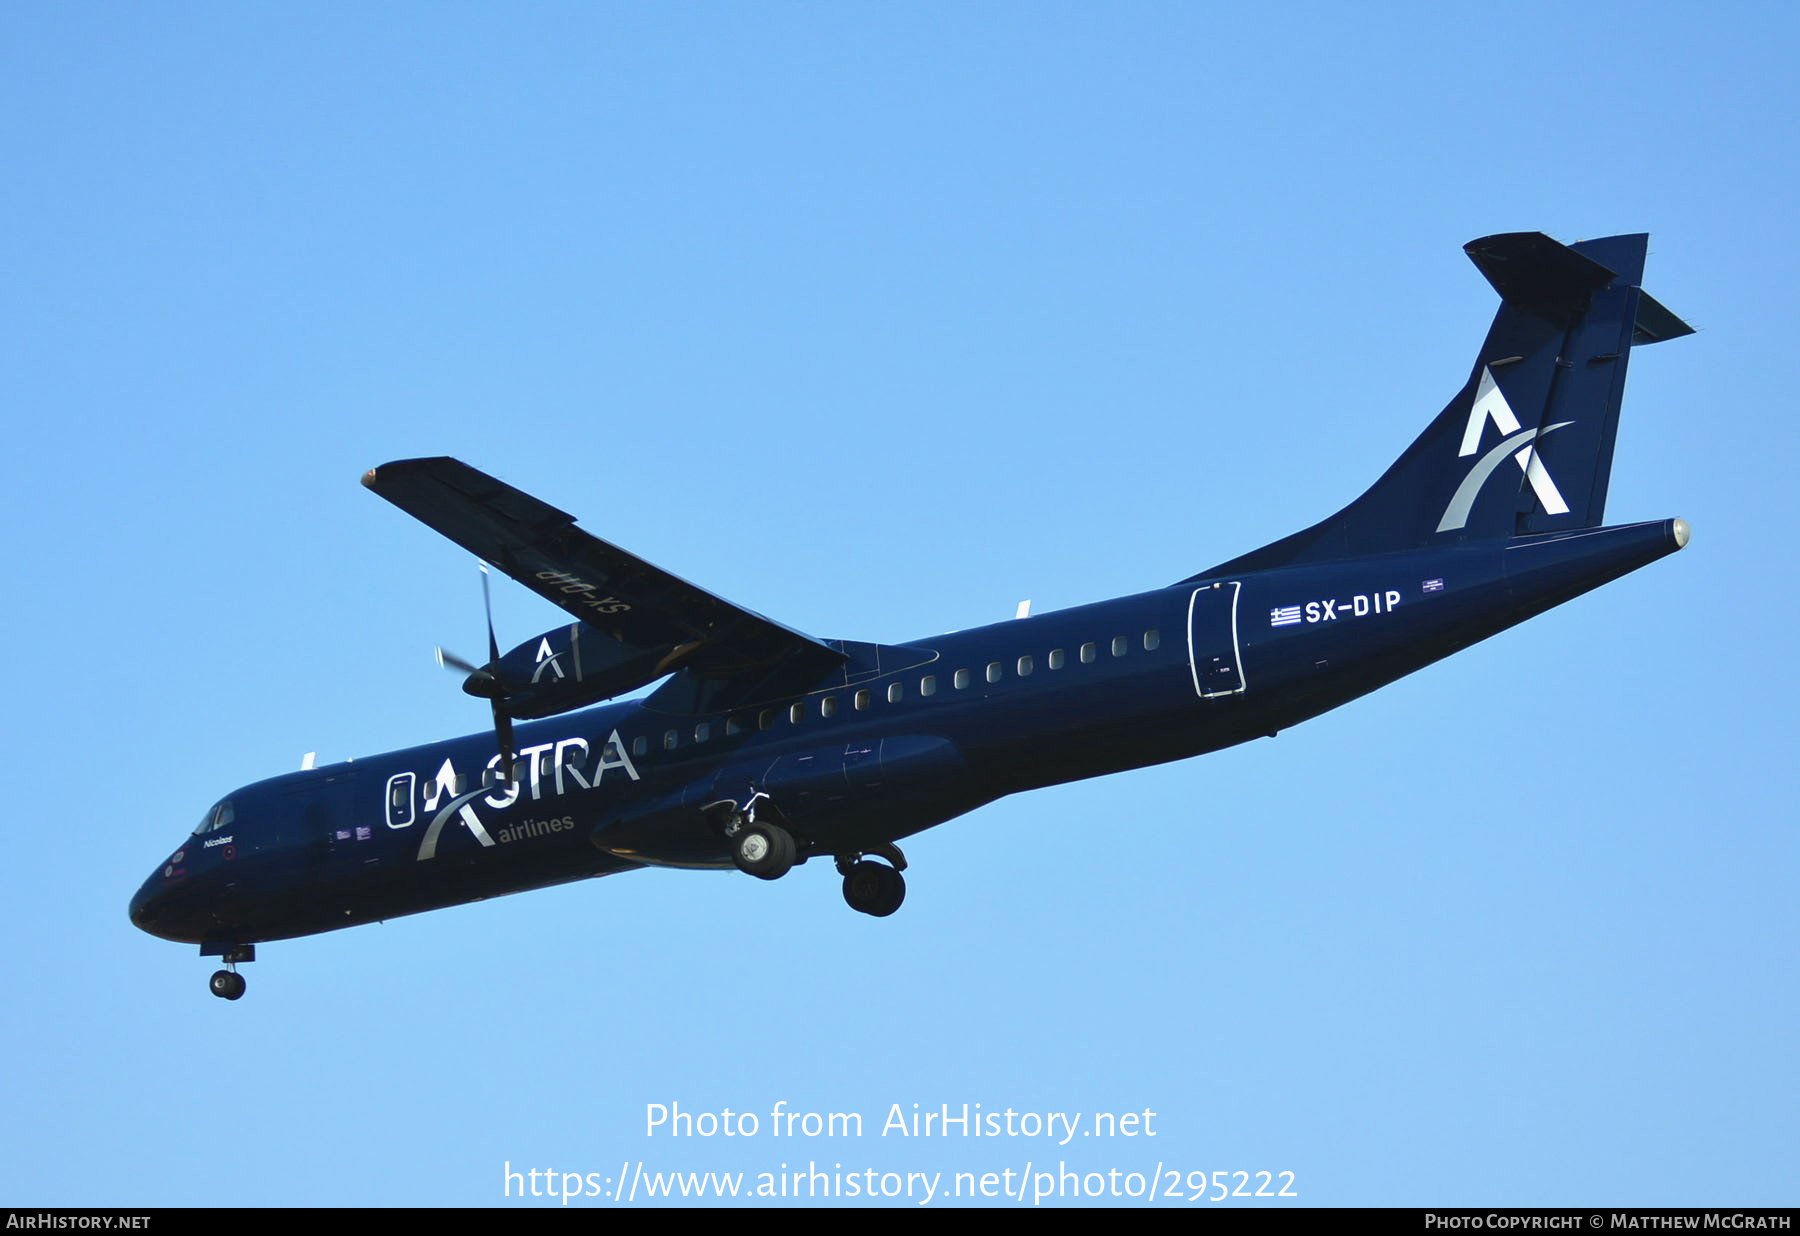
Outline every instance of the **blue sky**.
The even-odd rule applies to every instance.
[[[881,1172],[1291,1171],[1307,1204],[1794,1204],[1797,1115],[1791,520],[1795,18],[1770,6],[1438,6],[710,5],[16,6],[0,14],[0,227],[8,254],[0,333],[12,472],[13,819],[0,1197],[14,1205],[502,1204],[504,1164],[565,1172],[778,1170],[808,1162]],[[359,473],[390,458],[451,453],[579,515],[585,527],[731,599],[816,635],[898,641],[1165,584],[1321,518],[1366,487],[1462,382],[1495,302],[1459,246],[1511,230],[1653,233],[1646,287],[1701,332],[1634,358],[1608,517],[1690,519],[1690,549],[1272,742],[1004,801],[911,841],[908,904],[885,922],[847,912],[827,866],[767,886],[731,873],[642,872],[263,948],[238,1005],[205,995],[208,962],[128,925],[129,894],[217,797],[261,776],[480,728],[484,712],[431,663],[432,644],[480,649],[479,589],[468,557],[358,487]],[[1155,1113],[1155,1137],[1072,1142],[880,1136],[889,1110]],[[828,1142],[645,1136],[646,1106],[768,1111],[860,1112],[865,1135]],[[557,612],[505,582],[495,598],[503,639],[554,626]]]

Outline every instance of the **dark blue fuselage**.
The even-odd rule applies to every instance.
[[[129,911],[136,925],[163,938],[226,947],[303,935],[643,866],[731,867],[727,837],[709,822],[708,805],[762,795],[807,856],[858,854],[938,824],[1006,794],[1208,753],[1306,720],[1681,547],[1688,533],[1679,520],[1513,538],[1219,577],[898,646],[841,644],[847,662],[811,688],[724,711],[695,710],[674,690],[518,726],[515,782],[500,781],[494,734],[487,732],[259,782],[235,791],[140,888]]]

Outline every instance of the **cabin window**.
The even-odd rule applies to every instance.
[[[576,738],[563,740],[557,744],[554,754],[554,774],[556,778],[557,792],[561,794],[564,783],[564,773],[566,769],[579,778],[581,765],[588,755],[589,749],[586,740]]]
[[[762,710],[758,717],[758,728],[765,731],[771,729],[775,723],[776,713],[773,708]]]
[[[1048,668],[1052,670],[1059,670],[1065,667],[1065,652],[1061,648],[1050,651],[1047,660]]]
[[[928,675],[922,678],[920,682],[920,696],[927,697],[934,695],[937,689],[936,677]]]
[[[1080,661],[1085,664],[1092,664],[1097,658],[1097,645],[1092,642],[1082,644],[1079,651]]]
[[[728,716],[726,720],[725,732],[727,736],[731,736],[739,734],[743,731],[743,725],[740,717],[736,716]]]
[[[648,741],[645,736],[639,735],[633,739],[632,746],[632,753],[636,756],[641,757],[647,755],[648,747]]]
[[[386,823],[391,828],[405,828],[414,821],[414,796],[416,785],[415,773],[406,772],[390,777],[388,784]]]
[[[434,809],[440,797],[456,797],[467,790],[467,775],[458,774],[448,781],[441,781],[435,778],[424,781],[419,787],[419,797],[426,809]]]
[[[1030,676],[1034,670],[1034,659],[1029,655],[1024,655],[1019,658],[1017,662],[1017,672],[1020,677]]]
[[[988,664],[986,671],[986,680],[990,683],[999,683],[1003,676],[1003,664],[997,661]]]
[[[835,696],[826,696],[821,700],[820,709],[822,718],[833,718],[837,713],[837,701]]]
[[[890,684],[887,690],[887,700],[891,703],[899,703],[904,697],[904,688],[902,683],[895,682]]]
[[[966,689],[970,684],[972,675],[968,669],[959,669],[954,673],[953,682],[954,687],[959,690]]]
[[[697,743],[703,743],[709,740],[710,736],[710,723],[702,721],[696,724],[694,728],[694,741]]]
[[[857,691],[854,697],[854,706],[856,710],[866,710],[870,704],[870,692],[866,689],[862,689]]]
[[[1145,632],[1143,636],[1143,647],[1145,651],[1156,651],[1160,645],[1160,634],[1158,630],[1152,629]]]
[[[791,724],[799,724],[805,719],[805,706],[803,702],[794,702],[789,709],[789,719]]]
[[[674,729],[670,729],[665,732],[662,745],[664,750],[675,750],[678,745],[678,731]]]
[[[1128,637],[1122,636],[1118,636],[1113,639],[1111,647],[1111,652],[1114,657],[1121,657],[1127,654],[1129,643]]]

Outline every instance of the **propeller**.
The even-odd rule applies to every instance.
[[[466,674],[463,688],[466,693],[490,700],[498,749],[501,757],[499,774],[503,783],[512,783],[515,758],[512,718],[503,709],[505,690],[494,668],[501,658],[492,613],[490,575],[487,563],[480,563],[490,662],[485,666],[477,666],[439,646],[434,651],[440,667]]]

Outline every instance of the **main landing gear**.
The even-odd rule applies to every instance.
[[[755,818],[758,804],[770,796],[754,791],[742,805],[726,798],[702,807],[725,829],[733,864],[741,871],[763,880],[777,880],[786,875],[793,867],[806,860],[806,848],[783,825]],[[883,843],[865,852],[837,854],[836,866],[843,879],[843,894],[847,905],[859,912],[879,918],[894,914],[905,901],[905,883],[902,873],[908,863],[897,846]]]
[[[237,945],[201,944],[201,956],[219,956],[227,968],[214,972],[209,980],[209,989],[215,997],[233,1001],[240,999],[245,993],[247,986],[245,978],[236,971],[237,964],[253,962],[255,958],[255,945]]]
[[[887,917],[899,909],[905,898],[905,881],[900,869],[906,863],[896,847],[889,845],[882,848],[900,858],[897,867],[865,858],[853,861],[846,856],[838,856],[837,865],[843,876],[843,895],[846,902],[853,910],[877,917]]]
[[[765,880],[774,880],[786,875],[796,863],[797,849],[795,840],[787,830],[775,824],[750,824],[740,828],[731,838],[733,862],[741,871]]]
[[[729,844],[732,861],[739,870],[763,880],[778,880],[805,858],[804,849],[786,829],[773,822],[758,822],[756,807],[770,797],[765,793],[753,790],[741,805],[730,799],[720,799],[701,808],[722,827]]]
[[[896,846],[884,845],[877,852],[890,862],[849,855],[837,856],[836,865],[843,878],[843,896],[852,909],[876,917],[886,917],[897,911],[905,899],[905,881],[901,873],[906,861]],[[782,878],[796,864],[796,841],[783,827],[771,824],[744,825],[731,839],[733,863],[742,871],[767,881]]]

